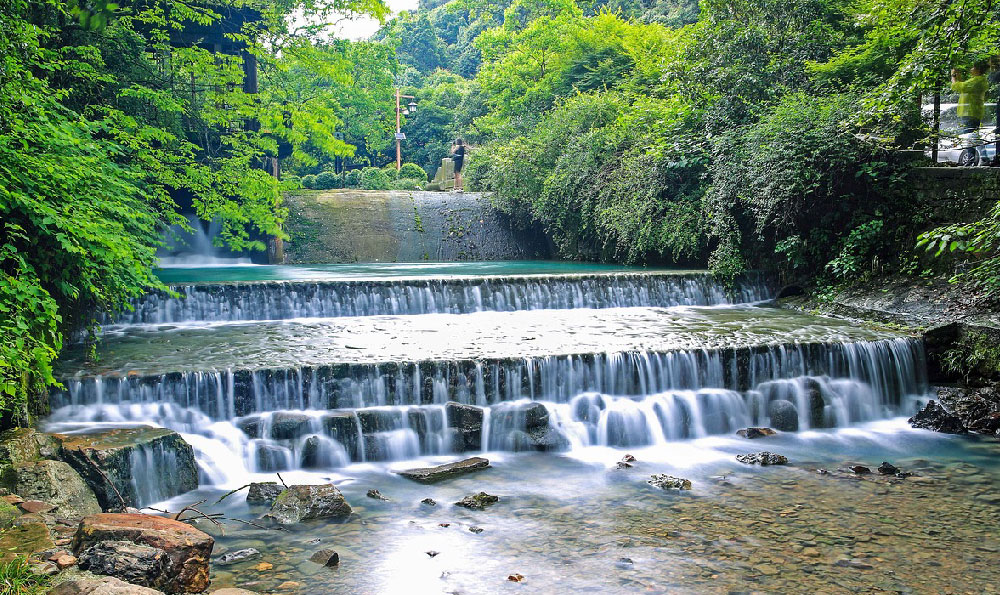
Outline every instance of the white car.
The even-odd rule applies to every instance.
[[[996,113],[996,103],[987,103],[984,107],[984,117],[979,130],[972,132],[963,132],[960,120],[957,114],[957,103],[941,103],[940,108],[940,135],[938,145],[937,163],[955,163],[961,166],[996,165],[997,152]],[[933,106],[924,105],[923,110],[926,121],[930,121],[933,113]],[[932,157],[932,151],[928,149],[924,152],[928,157]]]

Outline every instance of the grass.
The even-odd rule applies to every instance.
[[[0,562],[0,595],[28,595],[41,594],[46,590],[49,581],[48,577],[36,573],[24,556],[19,556],[7,561]]]

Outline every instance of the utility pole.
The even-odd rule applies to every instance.
[[[398,86],[395,91],[396,109],[396,132],[395,136],[396,146],[396,157],[397,173],[401,168],[401,142],[406,136],[401,132],[401,116],[416,112],[416,104],[413,96],[401,95],[401,90]],[[406,106],[401,108],[401,99],[411,99],[410,103]]]

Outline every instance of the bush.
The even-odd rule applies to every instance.
[[[360,186],[361,178],[361,170],[355,169],[347,172],[345,178],[345,186],[349,188],[356,188]]]
[[[420,166],[414,163],[403,163],[398,174],[398,180],[418,180],[423,182],[427,182],[427,174]]]
[[[390,186],[392,190],[422,190],[425,183],[421,180],[409,178],[410,179],[402,179],[391,181]]]
[[[301,182],[302,186],[307,189],[315,189],[316,175],[306,175],[302,177]]]
[[[396,180],[400,177],[397,172],[395,163],[393,162],[382,167],[382,171],[387,175],[390,180]]]
[[[368,190],[389,190],[391,181],[388,175],[384,171],[374,167],[368,167],[361,170],[360,181],[360,188]]]
[[[339,188],[341,183],[340,178],[338,175],[332,172],[322,172],[315,177],[315,189],[320,190],[325,190]]]

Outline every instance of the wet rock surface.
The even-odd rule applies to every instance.
[[[939,404],[949,412],[958,417],[962,424],[968,431],[990,435],[1000,435],[1000,390],[995,386],[973,388],[947,387],[939,387],[936,392]]]
[[[261,556],[261,552],[255,548],[245,548],[236,551],[224,553],[213,562],[220,565],[227,565],[259,559]]]
[[[331,484],[326,485],[293,485],[282,492],[274,502],[270,511],[264,517],[282,525],[294,524],[315,519],[337,519],[349,516],[353,511],[338,488]]]
[[[795,405],[791,401],[778,399],[768,403],[768,414],[770,417],[770,424],[774,429],[785,432],[794,432],[799,430],[799,414]]]
[[[482,408],[449,401],[446,405],[446,414],[449,426],[457,431],[457,443],[462,451],[478,451],[482,446],[482,427],[484,416],[484,412]]]
[[[49,595],[163,595],[162,591],[129,583],[117,578],[109,576],[91,578],[75,578],[59,583],[49,591]]]
[[[76,519],[101,512],[101,507],[96,497],[78,473],[65,462],[50,460],[42,460],[16,464],[5,477],[9,482],[9,488],[17,494],[27,500],[42,501],[52,506],[49,509],[59,516]],[[28,512],[41,512],[37,509]]]
[[[488,494],[485,492],[479,492],[478,494],[470,495],[463,498],[459,501],[454,503],[458,506],[470,509],[481,510],[498,502],[500,497]]]
[[[690,480],[676,477],[664,474],[654,474],[646,483],[656,488],[663,490],[689,490],[693,487]]]
[[[84,480],[93,491],[103,510],[120,510],[125,507],[136,507],[150,502],[141,502],[133,477],[141,477],[143,482],[156,482],[156,486],[142,486],[156,492],[156,497],[167,498],[198,488],[198,472],[192,448],[175,432],[162,428],[128,428],[85,434],[59,435],[62,445],[60,455]],[[149,461],[153,461],[154,469],[145,468]]]
[[[271,505],[285,488],[275,482],[254,482],[249,485],[246,502],[252,505]]]
[[[169,592],[200,592],[207,588],[209,583],[209,560],[214,544],[212,537],[189,525],[175,520],[143,514],[119,514],[103,513],[86,517],[81,523],[72,544],[73,552],[81,559],[80,566],[84,566],[84,554],[104,542],[126,542],[140,547],[130,549],[132,559],[150,564],[153,558],[162,562],[156,577],[145,585]],[[152,549],[162,553],[153,557]],[[107,567],[115,571],[116,566]]]
[[[765,451],[760,452],[737,455],[735,460],[748,465],[768,466],[773,465],[784,465],[788,463],[788,459],[782,455]]]
[[[481,471],[490,467],[489,460],[481,457],[473,457],[463,460],[432,467],[412,469],[398,472],[403,477],[421,483],[433,483],[464,474]]]
[[[328,548],[316,552],[310,557],[310,561],[326,567],[334,567],[339,565],[340,559],[338,552]]]
[[[952,414],[934,400],[930,400],[922,410],[908,420],[912,427],[926,429],[944,433],[957,434],[967,433],[967,430],[962,421],[957,415]]]
[[[774,429],[765,427],[750,427],[737,430],[736,434],[741,437],[749,439],[754,439],[763,438],[777,434],[777,433]]]
[[[162,585],[160,580],[169,570],[169,559],[164,551],[158,548],[126,541],[100,541],[79,552],[79,567],[95,574],[113,576],[130,583],[151,587]]]

